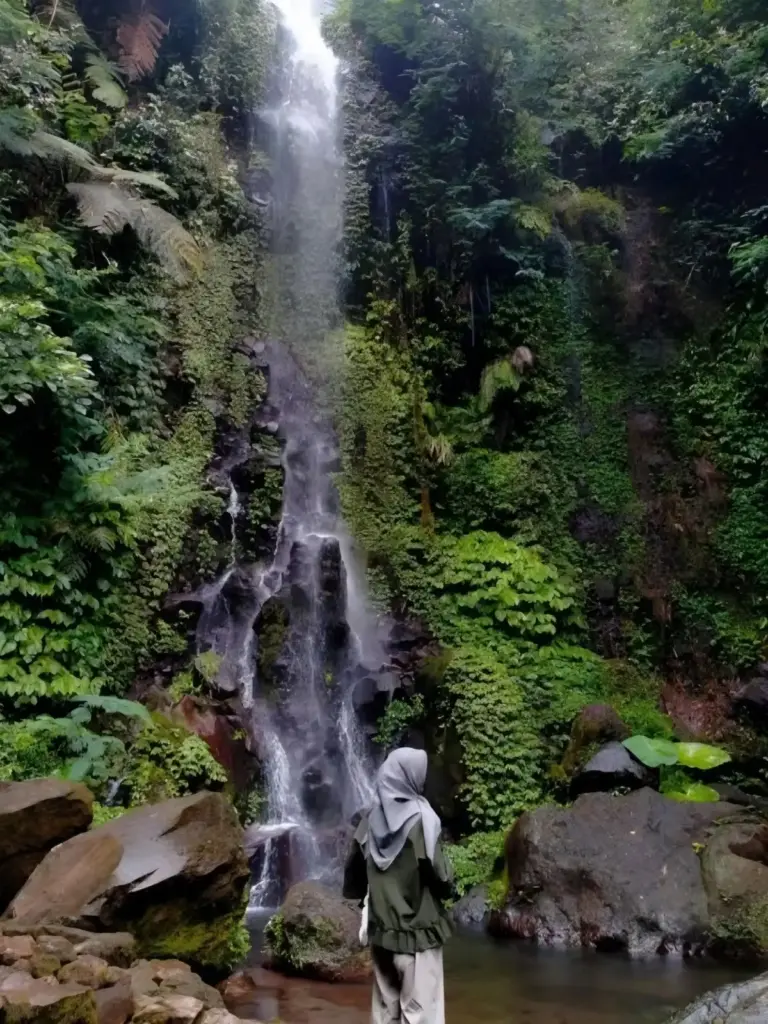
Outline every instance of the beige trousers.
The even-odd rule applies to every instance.
[[[443,974],[443,952],[441,947],[414,954],[397,954],[373,945],[372,952],[374,971],[374,981],[372,1007],[372,1024],[445,1024]]]

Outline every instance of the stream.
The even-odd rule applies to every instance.
[[[755,974],[748,969],[702,961],[687,962],[677,959],[631,960],[620,955],[575,951],[564,952],[540,948],[526,943],[499,943],[478,934],[457,934],[445,950],[446,1002],[447,1024],[664,1024],[670,1014],[709,989]],[[370,986],[366,985],[336,985],[284,977],[259,967],[260,921],[251,919],[255,942],[251,962],[259,988],[256,997],[236,1007],[240,1016],[293,1024],[369,1024]]]

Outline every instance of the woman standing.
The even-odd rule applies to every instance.
[[[441,822],[423,794],[427,771],[427,753],[413,748],[399,748],[389,755],[377,774],[373,806],[357,827],[345,871],[344,896],[362,901],[368,894],[368,940],[372,947],[374,974],[372,1024],[444,1024],[444,1002],[442,948],[452,930],[442,902],[451,893],[451,874],[440,843]]]

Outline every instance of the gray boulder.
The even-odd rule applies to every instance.
[[[509,895],[505,909],[492,915],[493,930],[503,935],[528,938],[557,947],[580,946],[606,950],[624,950],[634,955],[675,952],[684,954],[704,947],[710,920],[710,907],[695,844],[705,844],[716,821],[734,808],[722,803],[677,803],[647,788],[618,798],[602,793],[583,794],[571,808],[544,807],[522,815],[509,835],[506,843]]]
[[[670,1019],[666,1024],[764,1024],[768,1019],[768,972],[748,981],[729,985],[705,994]]]
[[[584,766],[574,777],[571,783],[571,793],[574,797],[591,792],[609,792],[619,789],[637,789],[654,784],[657,775],[634,758],[621,742],[611,742],[602,747]]]
[[[487,885],[479,885],[474,887],[459,900],[453,907],[451,912],[454,922],[461,928],[472,930],[481,930],[487,925],[490,914]]]

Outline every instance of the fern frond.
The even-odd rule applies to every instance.
[[[484,412],[489,410],[499,392],[505,390],[518,391],[522,379],[520,374],[508,356],[485,367],[482,374],[480,389],[480,409]]]
[[[127,104],[127,95],[120,83],[118,70],[96,49],[86,55],[85,70],[85,77],[91,87],[93,97],[104,105],[113,109],[122,109]]]
[[[190,271],[200,272],[201,266],[201,253],[194,239],[174,216],[149,200],[135,196],[113,183],[95,181],[67,185],[68,190],[77,198],[80,215],[84,225],[106,235],[117,234],[130,224],[142,243],[154,252],[164,269],[179,280],[184,280]]]
[[[143,6],[139,13],[121,21],[117,30],[117,41],[120,48],[119,67],[130,81],[135,81],[152,72],[156,63],[162,41],[170,26],[165,23],[149,8]]]
[[[135,199],[116,187],[106,183],[91,182],[83,184],[69,183],[66,188],[77,200],[80,217],[83,225],[102,234],[109,236],[120,233],[129,223],[131,218],[129,203],[135,202]]]
[[[92,156],[86,150],[64,138],[52,134],[38,127],[36,118],[31,113],[18,108],[8,108],[0,111],[0,148],[24,157],[35,157],[69,163],[93,173],[99,166]]]
[[[88,707],[102,710],[108,714],[119,714],[131,717],[140,718],[148,724],[152,722],[151,715],[145,706],[137,702],[121,698],[89,694],[74,697],[73,700]]]
[[[93,176],[99,179],[115,183],[126,183],[153,188],[163,192],[171,198],[178,198],[178,193],[157,174],[153,172],[130,171],[117,167],[99,167]]]
[[[0,45],[12,45],[25,37],[30,29],[31,21],[26,12],[25,6],[22,0],[0,0]]]

